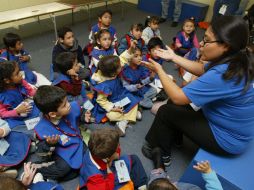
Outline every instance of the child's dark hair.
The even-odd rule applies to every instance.
[[[56,58],[55,67],[63,74],[67,74],[67,71],[71,69],[72,69],[74,63],[76,59],[76,54],[71,52],[63,52],[59,54]]]
[[[19,65],[14,61],[7,61],[5,62],[1,62],[0,65],[0,92],[4,91],[6,88],[5,78],[6,79],[10,79],[15,70],[15,68]]]
[[[88,147],[92,155],[98,157],[96,158],[103,159],[111,157],[114,153],[115,153],[119,143],[119,138],[120,138],[119,134],[117,130],[109,127],[103,127],[105,128],[98,129],[93,132],[90,137],[90,139],[88,143]]]
[[[17,42],[20,41],[21,41],[21,39],[19,35],[14,33],[6,33],[4,37],[3,38],[3,42],[7,50],[8,48],[9,50],[9,47],[15,48]]]
[[[120,60],[118,56],[112,55],[108,55],[110,56],[106,56],[102,57],[98,63],[97,71],[98,70],[100,70],[103,76],[108,77],[115,77],[119,68],[120,66],[121,68],[120,61]]]
[[[71,30],[72,29],[66,26],[63,27],[58,29],[57,31],[58,37],[64,39],[65,36],[67,32],[74,32]]]
[[[150,23],[159,24],[159,22],[160,18],[156,16],[147,16],[145,22],[145,27],[149,26]]]
[[[148,188],[148,190],[177,190],[177,188],[168,180],[170,179],[164,178],[160,178],[153,180],[150,184]]]
[[[112,18],[112,14],[113,15],[111,10],[107,9],[105,10],[104,10],[99,14],[98,15],[99,18],[102,18],[104,14],[108,13],[109,14],[110,14]]]
[[[107,34],[111,35],[110,34],[109,30],[105,29],[101,29],[101,30],[95,33],[94,36],[94,40],[95,38],[94,42],[94,46],[98,46],[96,47],[101,48],[101,45],[96,42],[99,41],[103,34],[109,33]]]
[[[131,32],[133,29],[137,29],[137,30],[142,32],[144,28],[143,24],[142,23],[138,23],[136,24],[132,24],[131,26],[131,30],[130,28]]]
[[[57,111],[59,107],[63,102],[65,97],[66,97],[66,92],[62,89],[56,86],[43,85],[38,88],[36,93],[34,97],[34,100],[35,104],[38,108],[43,114],[47,114],[50,112],[57,112]]]
[[[162,41],[159,37],[154,37],[150,39],[147,45],[147,47],[149,51],[157,46],[160,46],[161,49],[162,47],[163,49],[164,45]]]
[[[0,179],[0,190],[27,190],[27,189],[23,183],[22,185],[22,182],[18,180],[14,179],[10,177],[1,176]]]

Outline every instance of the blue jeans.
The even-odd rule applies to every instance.
[[[131,159],[131,168],[130,177],[132,181],[134,184],[134,188],[137,189],[142,186],[147,184],[147,178],[148,180],[146,173],[142,164],[139,158],[137,157],[139,156],[134,155],[130,155]]]
[[[180,18],[182,5],[182,0],[175,0],[175,4],[173,16],[173,21],[178,22],[179,18]],[[161,17],[166,19],[168,17],[168,13],[169,3],[170,0],[161,0],[162,10]]]
[[[150,88],[146,93],[145,93],[143,98],[140,102],[139,104],[143,107],[148,109],[152,108],[153,104],[152,100],[157,94],[157,90],[155,88],[151,87]]]

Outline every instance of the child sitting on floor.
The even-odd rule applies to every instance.
[[[80,171],[80,189],[95,190],[123,190],[125,189],[132,190],[136,189],[141,190],[146,190],[147,177],[141,162],[136,155],[121,155],[121,151],[119,141],[119,133],[114,129],[107,127],[95,130],[91,135],[88,145],[88,149],[85,154],[83,160],[83,166]]]
[[[58,40],[55,45],[53,49],[52,56],[52,61],[50,77],[51,81],[55,78],[54,74],[57,74],[53,72],[58,72],[58,69],[55,64],[56,64],[56,59],[59,54],[63,52],[71,52],[75,54],[76,54],[77,59],[78,63],[80,63],[83,65],[82,66],[79,71],[79,78],[83,79],[87,79],[89,75],[89,73],[85,67],[85,62],[84,57],[82,51],[82,49],[78,43],[77,39],[75,39],[73,31],[70,28],[66,27],[61,27],[63,28],[58,29]]]
[[[42,163],[37,166],[38,167],[37,171],[42,174],[45,179],[60,180],[68,180],[76,177],[82,164],[83,155],[87,145],[84,145],[78,124],[80,119],[81,111],[80,107],[76,101],[68,103],[66,92],[61,88],[54,86],[40,86],[34,98],[35,103],[43,114],[43,116],[35,128],[36,135],[40,141],[38,145],[38,155],[42,155]]]
[[[136,96],[137,96],[142,99],[141,100],[139,104],[143,107],[148,109],[152,108],[153,104],[152,100],[157,94],[157,90],[153,87],[149,85],[154,80],[155,74],[154,72],[150,72],[145,66],[141,65],[142,55],[142,54],[141,50],[137,47],[136,48],[136,44],[133,40],[133,42],[131,42],[131,46],[128,51],[129,51],[129,54],[132,54],[132,58],[130,59],[129,64],[127,64],[123,67],[122,76],[123,85],[127,90],[131,92]]]
[[[94,73],[98,65],[99,60],[104,56],[113,55],[117,55],[116,51],[112,45],[112,40],[110,36],[110,32],[106,29],[103,29],[101,30],[95,34],[95,46],[91,53],[91,61],[89,67],[91,72],[91,76]]]
[[[106,116],[111,121],[117,121],[117,126],[121,131],[123,136],[125,135],[125,131],[127,127],[129,122],[136,122],[136,119],[141,119],[141,114],[138,110],[138,104],[140,100],[125,89],[122,84],[119,74],[122,69],[119,57],[115,56],[105,56],[99,61],[97,71],[93,74],[92,79],[95,82],[94,89],[97,94],[95,98],[96,104],[93,112],[97,123],[101,122],[102,119]]]
[[[23,49],[23,44],[19,35],[12,33],[7,33],[3,38],[3,42],[5,46],[5,48],[1,54],[0,57],[0,62],[7,61],[14,61],[18,63],[19,68],[22,73],[24,79],[31,84],[36,86],[37,87],[41,85],[50,85],[50,82],[46,77],[41,74],[34,71],[31,71],[28,66],[29,62],[31,61],[31,57],[29,53]]]
[[[118,47],[118,54],[121,55],[124,51],[129,49],[132,41],[136,41],[137,47],[142,50],[142,53],[146,53],[147,49],[146,44],[145,46],[145,41],[141,38],[143,30],[143,25],[140,23],[136,24],[134,24],[132,25],[130,30],[121,40]]]
[[[36,123],[39,119],[40,112],[34,104],[32,98],[36,91],[32,86],[23,79],[17,62],[11,61],[6,62],[0,63],[0,117],[8,122],[10,128],[14,131],[18,131],[30,135],[31,138],[34,138],[34,134],[33,129]]]
[[[155,16],[148,16],[145,22],[145,27],[147,27],[143,30],[142,37],[144,40],[146,45],[147,45],[151,38],[156,37],[160,38],[161,40],[161,37],[159,27],[159,17]]]

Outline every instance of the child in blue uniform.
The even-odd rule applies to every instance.
[[[121,155],[121,151],[119,143],[119,136],[118,132],[114,129],[107,127],[100,129],[96,130],[92,133],[88,144],[89,150],[87,150],[85,155],[83,159],[83,166],[80,171],[80,185],[79,189],[96,190],[122,190],[126,189],[130,190],[134,190],[134,188],[140,190],[145,190],[146,188],[147,177],[142,164],[139,159],[136,155]],[[123,168],[126,169],[125,177],[121,176],[121,171],[124,171]]]
[[[175,38],[174,48],[176,53],[179,55],[183,56],[190,51],[191,51],[192,48],[199,48],[199,44],[195,31],[195,23],[194,18],[189,18],[191,19],[186,19],[183,24],[182,30],[178,32]]]
[[[14,177],[14,179],[17,175],[17,170],[13,169],[12,168],[18,165],[25,160],[29,151],[30,147],[31,141],[28,136],[22,133],[11,131],[11,130],[7,122],[1,119],[0,120],[0,170],[0,174],[1,178],[3,175],[6,176]]]
[[[93,49],[95,41],[96,43],[95,34],[97,33],[101,30],[103,29],[107,29],[110,33],[111,38],[112,42],[112,46],[117,47],[117,42],[116,29],[111,25],[112,17],[112,12],[109,10],[105,10],[101,12],[98,17],[98,22],[96,25],[92,26],[90,33],[88,39],[89,37],[89,43],[84,49],[84,54],[86,55],[90,55],[90,54]]]
[[[119,74],[122,68],[120,64],[120,59],[116,56],[105,56],[99,61],[97,71],[93,74],[92,79],[95,83],[94,90],[97,94],[95,98],[96,103],[94,110],[94,115],[96,119],[96,122],[100,122],[106,116],[111,121],[117,121],[117,126],[121,131],[123,136],[125,134],[125,130],[127,127],[129,122],[136,122],[137,117],[138,113],[138,104],[140,100],[125,89],[122,84]]]
[[[0,117],[8,122],[11,129],[15,131],[20,131],[24,133],[29,134],[33,139],[34,135],[33,129],[34,125],[34,122],[38,121],[40,112],[34,104],[32,98],[35,94],[36,90],[29,85],[22,77],[17,63],[13,61],[7,61],[9,62],[0,63]],[[31,125],[31,119],[34,120]]]
[[[87,96],[86,97],[86,92],[84,82],[79,78],[78,74],[80,67],[80,63],[77,62],[77,60],[76,55],[70,52],[62,52],[57,56],[56,61],[56,65],[59,70],[59,72],[56,76],[56,78],[52,81],[52,85],[57,86],[61,88],[66,91],[67,95],[68,101],[78,101],[79,104],[82,105],[86,102],[89,101],[89,103],[91,103]],[[86,122],[89,122],[91,117],[91,110],[87,110],[85,114],[86,118],[85,117]]]
[[[96,39],[95,46],[92,51],[91,54],[91,61],[89,67],[92,75],[95,71],[99,61],[103,56],[113,55],[117,55],[117,54],[113,46],[112,45],[112,40],[110,34],[110,33],[107,29],[103,29],[96,33],[95,38]]]
[[[121,55],[124,51],[129,49],[131,45],[131,41],[136,41],[137,47],[141,49],[142,51],[142,53],[146,53],[147,49],[145,42],[142,38],[143,27],[144,26],[140,23],[136,24],[133,24],[131,27],[130,31],[126,34],[125,35],[121,40],[118,47],[118,54]]]
[[[5,51],[4,49],[0,56],[0,60],[1,62],[6,61],[16,61],[18,64],[20,69],[23,73],[23,76],[27,82],[36,86],[45,85],[50,85],[50,83],[46,78],[46,77],[41,74],[34,71],[31,71],[28,66],[29,62],[31,61],[31,57],[29,53],[23,49],[23,44],[19,35],[12,33],[7,33],[3,38],[3,42],[5,46]]]
[[[141,50],[137,47],[136,47],[135,43],[131,43],[134,44],[132,48],[131,46],[128,51],[133,52],[132,58],[130,59],[129,64],[130,65],[126,64],[123,69],[122,75],[123,81],[123,85],[127,90],[131,92],[136,96],[140,97],[142,99],[139,104],[143,107],[148,109],[152,108],[153,104],[152,100],[157,94],[157,90],[153,87],[152,87],[148,84],[154,81],[155,73],[150,73],[150,72],[145,66],[141,65],[142,55],[142,54]]]
[[[151,38],[156,37],[160,38],[161,40],[161,37],[159,27],[159,17],[155,16],[148,16],[145,22],[145,27],[147,27],[143,30],[142,37],[144,40],[146,45],[147,45]]]
[[[80,131],[78,127],[78,123],[80,118],[81,112],[80,107],[77,102],[73,102],[69,103],[67,99],[66,92],[62,89],[58,87],[54,86],[42,86],[38,88],[38,89],[36,94],[34,98],[35,103],[40,110],[43,114],[43,117],[35,127],[35,131],[40,141],[38,148],[40,155],[45,155],[44,158],[43,163],[39,165],[37,171],[42,174],[45,179],[62,180],[68,180],[73,178],[77,176],[79,170],[82,164],[83,154],[86,148],[85,144],[83,142]]]

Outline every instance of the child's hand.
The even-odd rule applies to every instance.
[[[79,80],[78,75],[74,69],[71,69],[67,71],[67,75],[68,75],[73,79],[78,80],[78,78]]]
[[[136,88],[139,89],[140,89],[145,85],[140,84],[136,84]]]
[[[198,162],[195,166],[194,164],[193,168],[203,173],[210,173],[212,171],[209,161],[202,161],[200,162]]]
[[[123,113],[124,111],[122,107],[116,106],[117,107],[113,107],[111,111]]]
[[[22,55],[24,56],[20,56],[19,59],[21,62],[26,62],[30,60],[30,57],[27,55]]]
[[[128,50],[128,53],[131,54],[133,53],[138,43],[137,40],[132,40],[130,44],[130,46]]]
[[[87,110],[85,113],[85,122],[88,123],[90,122],[91,118],[91,114],[90,110]]]
[[[53,135],[51,136],[45,136],[43,137],[47,140],[46,141],[49,145],[53,145],[57,144],[60,138],[60,136],[58,135]]]
[[[30,162],[26,163],[24,163],[24,174],[22,178],[22,183],[26,186],[30,185],[33,179],[36,172],[36,168],[37,169],[34,164],[33,164]]]
[[[5,129],[0,128],[0,138],[3,138],[5,133],[4,130]]]
[[[32,107],[29,103],[25,102],[22,102],[22,103],[15,108],[15,109],[18,114],[22,114],[22,113],[26,114],[31,112],[32,108]]]

